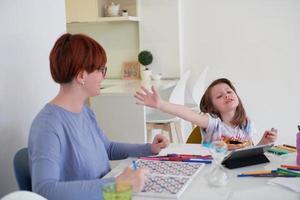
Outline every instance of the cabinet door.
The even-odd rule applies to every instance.
[[[66,13],[67,23],[74,22],[79,22],[94,21],[97,19],[98,15],[98,0],[66,0]]]
[[[146,143],[147,139],[146,129],[145,110],[145,106],[136,106],[134,96],[130,93],[126,94],[118,94],[104,95],[104,94],[91,98],[91,106],[102,129],[107,136],[110,140],[118,142],[133,143]]]

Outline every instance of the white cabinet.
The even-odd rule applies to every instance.
[[[115,1],[107,0],[66,0],[66,13],[67,23],[80,22],[102,22],[125,21],[138,21],[139,4],[139,0],[113,0]],[[110,5],[113,1],[116,4],[120,4],[120,11],[119,16],[113,17],[106,17],[106,6]],[[122,16],[122,10],[127,10],[129,16]]]
[[[121,67],[123,62],[137,60],[138,53],[142,50],[148,50],[152,52],[154,59],[150,67],[155,74],[162,73],[164,77],[180,77],[182,71],[181,67],[182,63],[180,51],[181,47],[180,40],[180,22],[179,18],[180,14],[180,5],[179,0],[89,0],[66,0],[67,16],[67,20],[68,24],[67,29],[69,33],[85,33],[97,40],[104,46],[108,54],[108,64],[110,68],[107,74],[109,78],[121,78]],[[126,9],[129,16],[105,17],[105,6],[111,4],[112,1],[116,4],[120,4],[120,10]],[[69,23],[71,22],[85,22],[83,23]],[[117,23],[105,23],[107,22],[119,22]]]
[[[104,0],[66,0],[67,26],[67,31],[72,34],[83,33],[93,38],[101,44],[105,48],[108,59],[107,65],[109,68],[107,74],[107,78],[121,78],[121,66],[125,62],[137,60],[137,56],[140,50],[139,47],[139,33],[138,20],[139,0],[114,0],[114,4],[120,4],[120,11],[126,9],[129,16],[105,17],[104,11],[105,5],[111,5],[112,1]]]
[[[144,82],[139,80],[106,80],[100,85],[104,87],[101,91],[100,95],[91,98],[91,106],[102,129],[109,139],[119,142],[140,143],[144,143],[147,141],[146,122],[146,112],[145,107],[136,105],[134,97],[134,93],[143,86],[149,89],[153,85],[160,92],[161,96],[165,96],[172,88],[176,84],[177,80],[164,80],[148,82]]]
[[[126,9],[129,16],[105,17],[104,7],[111,4],[111,0],[66,0],[67,16],[67,31],[73,34],[82,33],[89,35],[101,44],[105,49],[107,54],[108,60],[107,64],[108,68],[107,78],[119,79],[121,76],[121,67],[123,62],[137,60],[138,53],[142,50],[150,50],[154,56],[154,60],[151,66],[152,72],[157,73],[162,73],[164,78],[180,76],[180,54],[179,31],[179,0],[113,0],[114,4],[120,4],[120,10]],[[91,101],[91,106],[96,115],[98,120],[106,134],[113,140],[133,142],[145,142],[146,136],[145,109],[141,106],[136,106],[133,97],[133,93],[138,90],[140,85],[135,86],[123,83],[116,87],[109,87],[109,95],[106,89],[102,90],[100,96],[94,97]],[[126,90],[125,94],[119,94],[122,90]],[[72,22],[81,22],[79,23],[70,23]],[[107,22],[116,22],[114,23],[105,23]]]

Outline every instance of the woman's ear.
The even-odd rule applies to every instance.
[[[84,85],[85,84],[85,80],[87,75],[87,73],[84,69],[83,71],[80,71],[75,78],[77,83],[81,84],[79,85]]]

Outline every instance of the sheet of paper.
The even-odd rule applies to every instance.
[[[300,193],[300,178],[283,178],[280,177],[272,179],[268,182],[271,184],[277,184],[284,187],[294,191]]]

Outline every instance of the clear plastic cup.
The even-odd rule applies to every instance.
[[[227,147],[226,143],[220,140],[221,141],[213,141],[209,146],[209,150],[211,153],[214,161],[211,167],[211,169],[209,173],[208,173],[206,177],[209,184],[213,186],[217,186],[217,187],[226,185],[228,183],[228,179],[227,175],[226,170],[222,165],[222,161],[226,155],[227,153]]]
[[[132,198],[132,186],[129,184],[125,183],[119,184],[114,183],[111,183],[107,184],[102,188],[102,192],[104,200],[131,200]]]

